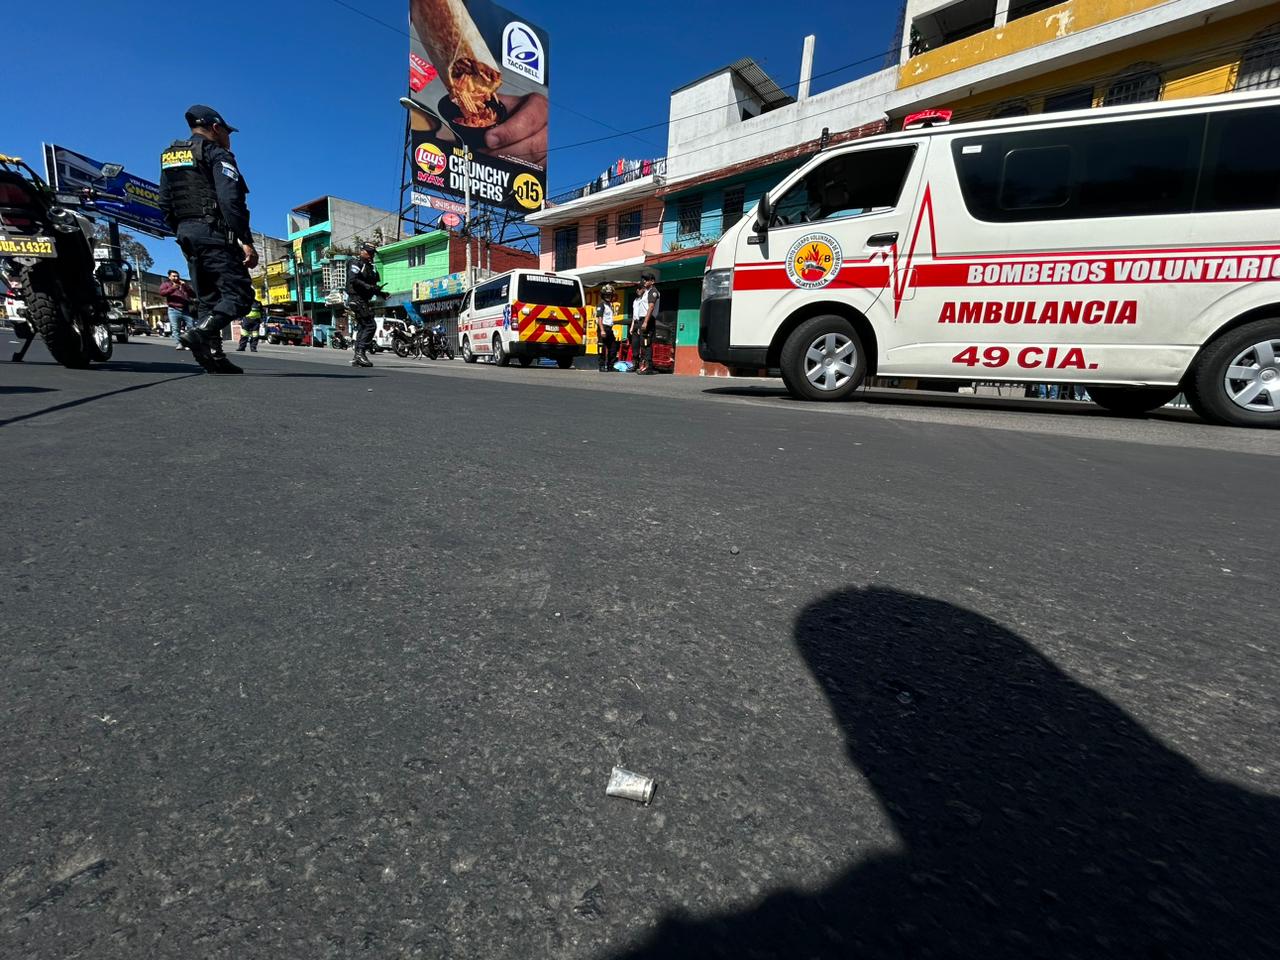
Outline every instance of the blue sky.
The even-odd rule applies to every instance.
[[[138,0],[24,4],[7,37],[4,73],[8,79],[0,149],[39,162],[41,141],[56,142],[156,180],[159,152],[172,138],[186,134],[182,113],[193,102],[210,103],[240,129],[233,145],[250,186],[254,228],[281,237],[289,208],[327,193],[391,209],[396,205],[404,114],[397,101],[406,91],[407,3],[402,0],[344,0],[390,27],[381,25],[331,0],[277,0],[155,3]],[[549,30],[553,68],[549,171],[552,194],[584,182],[617,158],[663,156],[670,91],[741,56],[753,56],[784,88],[796,83],[804,35],[817,33],[815,75],[873,58],[815,80],[815,93],[878,69],[897,28],[897,2],[832,0],[811,5],[747,0],[737,3],[677,0],[615,4],[560,0],[507,0],[505,5]],[[148,240],[159,270],[180,258],[175,244]],[[659,126],[640,134],[572,148],[565,146],[654,124]],[[16,76],[34,81],[19,92]]]

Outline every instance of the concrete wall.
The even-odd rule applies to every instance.
[[[395,236],[397,215],[388,211],[330,196],[329,204],[331,243],[338,245],[353,245],[357,236],[364,241],[373,241],[377,230],[381,228],[384,240],[389,240]]]
[[[697,103],[679,93],[672,97],[667,174],[669,183],[737,164],[819,138],[824,127],[836,132],[856,127],[883,118],[888,96],[897,89],[898,69],[890,68],[746,121],[737,120],[736,108],[732,124],[720,125],[699,116],[682,122],[676,119],[698,110]]]
[[[1280,20],[1280,4],[1270,4],[1257,10],[1215,21],[1144,43],[1141,31],[1132,37],[1135,43],[1101,56],[1096,56],[1000,85],[996,88],[975,95],[947,98],[946,105],[955,111],[957,120],[984,119],[1000,107],[1016,103],[1034,114],[1042,111],[1046,94],[1086,86],[1092,88],[1094,106],[1101,106],[1111,82],[1136,64],[1148,64],[1162,75],[1161,99],[1175,99],[1225,93],[1233,90],[1242,53],[1253,36]]]

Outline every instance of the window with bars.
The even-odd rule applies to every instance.
[[[677,236],[679,240],[695,239],[700,236],[703,207],[703,199],[701,195],[683,198],[679,201],[677,209]]]
[[[1234,90],[1239,91],[1266,89],[1280,87],[1280,25],[1275,25],[1256,37],[1246,50],[1241,61]]]
[[[640,237],[642,230],[642,209],[638,209],[619,214],[618,218],[617,239],[621,241],[630,240]]]
[[[609,219],[607,217],[596,220],[595,246],[599,247],[607,246]]]
[[[427,252],[424,246],[410,248],[407,253],[407,266],[411,268],[421,266],[425,266],[427,262]]]
[[[1109,106],[1158,101],[1162,85],[1160,75],[1152,69],[1141,69],[1129,73],[1112,82],[1103,98],[1103,106]]]
[[[722,231],[726,230],[735,225],[743,217],[745,198],[745,186],[737,186],[725,190],[722,208]]]
[[[556,230],[554,234],[554,249],[555,271],[561,271],[577,268],[578,227],[574,225]]]

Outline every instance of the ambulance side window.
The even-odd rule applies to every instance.
[[[475,306],[478,311],[506,304],[510,282],[510,277],[495,281],[477,287],[475,291]]]
[[[782,226],[852,217],[892,210],[897,206],[916,152],[916,144],[905,144],[861,151],[834,157],[810,171],[776,202],[774,225]]]

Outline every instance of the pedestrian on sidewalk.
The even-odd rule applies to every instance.
[[[637,374],[646,375],[654,373],[652,366],[652,346],[658,312],[660,295],[656,287],[656,277],[651,273],[644,273],[641,278],[641,284],[633,305],[631,335],[633,357]]]
[[[615,312],[611,301],[614,291],[610,285],[601,290],[601,297],[596,317],[597,329],[597,354],[600,372],[610,372],[616,359],[617,347],[617,338],[614,330]]]
[[[168,321],[171,335],[177,350],[187,350],[179,338],[186,326],[195,324],[190,305],[195,298],[195,292],[187,281],[183,280],[177,270],[172,269],[168,271],[166,280],[161,283],[159,294],[166,299]]]

